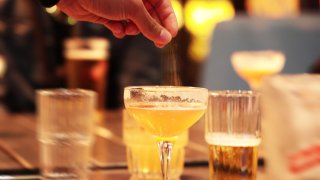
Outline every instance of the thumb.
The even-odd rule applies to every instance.
[[[130,18],[137,26],[143,35],[158,45],[163,45],[167,44],[171,41],[172,37],[168,30],[167,30],[156,21],[143,6],[143,8],[141,8],[130,16]]]

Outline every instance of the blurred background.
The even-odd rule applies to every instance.
[[[80,86],[85,87],[89,84],[94,84],[89,87],[99,91],[102,108],[111,109],[121,108],[123,88],[130,85],[154,85],[161,84],[162,73],[162,59],[168,57],[169,47],[161,49],[156,48],[151,42],[142,36],[129,36],[122,39],[116,39],[109,30],[100,25],[84,22],[78,22],[62,13],[56,6],[46,9],[42,7],[34,0],[0,0],[0,104],[12,112],[26,112],[35,110],[35,90],[46,88],[59,88]],[[249,87],[234,71],[230,62],[231,54],[236,51],[249,50],[273,50],[282,51],[286,58],[286,63],[282,73],[319,73],[320,59],[320,0],[171,0],[179,22],[179,32],[174,41],[174,54],[182,84],[186,86],[203,86],[210,89],[248,89]],[[82,56],[86,61],[103,62],[86,65],[76,65],[68,62],[71,58],[65,55],[67,50],[66,39],[105,39],[99,51],[106,51],[101,59],[89,58]],[[70,76],[77,76],[82,85],[71,83]],[[80,48],[89,50],[91,46],[82,43]],[[85,66],[85,70],[77,71],[81,66]]]

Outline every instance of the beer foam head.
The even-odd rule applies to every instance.
[[[285,62],[285,57],[283,53],[278,51],[273,51],[269,50],[271,51],[242,51],[236,52],[232,54],[231,61],[232,65],[236,71],[246,70],[249,71],[270,71],[279,72],[283,69]]]
[[[257,146],[260,144],[261,140],[262,139],[253,135],[246,134],[240,135],[236,134],[218,133],[208,133],[205,138],[206,138],[207,143],[211,145],[227,146],[238,147],[250,147]]]
[[[83,39],[77,38],[73,38],[71,39],[67,39],[64,43],[65,47],[65,51],[64,53],[66,58],[70,60],[106,60],[108,57],[109,42],[106,39],[102,38],[93,38]]]

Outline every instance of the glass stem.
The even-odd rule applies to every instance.
[[[162,180],[168,180],[169,178],[169,168],[171,156],[173,145],[173,143],[172,142],[164,141],[160,141],[158,144],[158,146],[160,154],[161,168],[162,176]]]

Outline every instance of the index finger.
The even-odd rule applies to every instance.
[[[147,2],[148,2],[152,5],[154,10],[157,14],[161,24],[168,30],[173,37],[176,36],[176,35],[178,31],[178,26],[177,19],[172,6],[170,0],[143,0]]]

